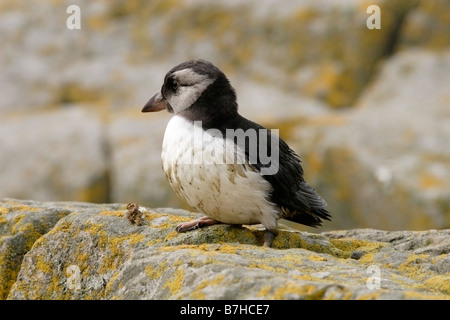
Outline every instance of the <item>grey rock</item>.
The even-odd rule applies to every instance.
[[[450,224],[448,212],[450,205],[450,148],[446,147],[450,138],[450,102],[448,92],[450,85],[450,51],[435,52],[420,50],[410,50],[398,53],[383,64],[378,75],[359,100],[356,109],[337,114],[329,114],[328,122],[310,119],[300,127],[294,129],[290,139],[295,149],[304,150],[305,170],[310,176],[313,183],[328,201],[330,211],[335,212],[333,223],[328,224],[328,228],[365,227],[393,230],[412,229],[447,228]]]
[[[236,87],[242,114],[269,127],[277,129],[303,159],[308,181],[328,200],[334,219],[325,229],[365,227],[388,229],[418,229],[445,228],[449,226],[448,145],[448,24],[445,19],[448,9],[447,1],[378,1],[382,11],[382,30],[366,29],[368,3],[362,0],[346,1],[293,1],[281,6],[274,0],[254,1],[234,0],[220,3],[205,1],[166,1],[136,2],[130,5],[118,0],[106,2],[77,1],[82,13],[82,30],[66,29],[67,3],[44,0],[36,3],[1,1],[0,30],[3,45],[0,51],[0,115],[0,168],[2,172],[1,197],[31,198],[41,200],[74,200],[100,202],[138,202],[151,207],[167,206],[184,207],[166,183],[160,168],[159,149],[164,126],[170,115],[141,115],[140,108],[160,86],[165,73],[180,61],[199,56],[211,60],[223,69]],[[72,104],[88,106],[84,111],[64,110]],[[330,106],[355,106],[352,110],[331,110]],[[442,52],[414,51],[418,46]]]
[[[0,186],[0,193],[1,197],[29,198],[40,200],[62,200],[83,199],[87,201],[108,202],[108,172],[105,149],[104,129],[99,115],[91,110],[77,106],[36,114],[32,117],[26,116],[3,116],[0,128],[0,170],[2,174],[2,182]]]
[[[124,216],[125,205],[95,205],[58,203],[57,208],[80,208],[60,219],[51,231],[41,237],[24,257],[17,279],[9,292],[8,299],[253,299],[450,299],[449,276],[448,277],[449,255],[439,250],[427,250],[417,253],[420,248],[426,249],[430,242],[449,242],[450,230],[410,231],[393,232],[367,229],[335,231],[319,234],[282,229],[271,248],[262,247],[263,231],[255,227],[238,227],[219,225],[186,233],[179,234],[174,231],[176,224],[199,215],[172,209],[146,209],[144,226],[132,225]],[[55,203],[35,203],[37,208],[55,207]],[[353,252],[362,252],[358,260],[350,258]],[[412,239],[420,239],[411,246],[406,244]]]
[[[400,36],[399,43],[400,48],[404,49],[405,48],[418,47],[436,50],[448,49],[450,46],[450,40],[447,36],[450,31],[450,21],[448,18],[450,11],[450,3],[445,0],[438,0],[431,2],[421,0],[418,5],[406,16]]]
[[[52,229],[58,220],[71,213],[78,210],[93,209],[96,205],[86,203],[64,202],[52,202],[40,203],[36,201],[27,200],[5,199],[0,200],[0,299],[5,299],[11,287],[15,282],[24,256],[38,239]],[[109,209],[116,209],[118,207],[110,204]]]
[[[81,11],[82,21],[81,30],[69,30],[66,26],[68,4],[42,0],[39,4],[8,3],[2,6],[0,28],[3,42],[7,44],[0,54],[0,81],[3,85],[0,102],[0,112],[12,112],[16,110],[43,109],[51,105],[69,102],[107,103],[112,108],[139,105],[152,94],[146,90],[159,87],[159,79],[175,64],[193,57],[203,57],[223,66],[229,74],[237,71],[246,73],[254,80],[264,83],[325,101],[334,106],[346,106],[353,102],[370,77],[376,62],[386,54],[386,44],[395,34],[398,22],[418,2],[409,0],[381,1],[384,17],[382,29],[374,31],[366,29],[367,6],[364,0],[346,1],[292,1],[282,6],[271,0],[258,1],[206,2],[179,1],[173,2],[161,1],[143,2],[129,6],[118,0],[103,3],[81,0],[76,2]]]

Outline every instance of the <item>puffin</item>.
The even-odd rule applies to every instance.
[[[278,220],[283,219],[313,227],[322,226],[322,220],[330,220],[331,216],[326,209],[327,203],[305,179],[300,157],[275,133],[239,114],[236,92],[225,74],[211,62],[201,59],[195,59],[178,64],[165,75],[161,89],[154,94],[144,106],[141,112],[153,112],[166,110],[173,115],[166,127],[162,144],[161,160],[165,177],[177,195],[184,200],[192,207],[206,216],[176,226],[176,232],[186,232],[216,224],[247,225],[262,224],[265,228],[263,245],[270,248],[277,233]]]

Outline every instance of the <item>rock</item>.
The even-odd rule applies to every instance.
[[[317,234],[282,229],[271,248],[262,247],[263,233],[257,226],[243,227],[220,225],[181,234],[174,232],[176,224],[199,216],[182,210],[166,209],[147,209],[143,226],[132,225],[125,216],[125,205],[95,205],[84,203],[42,203],[3,199],[1,206],[1,217],[8,219],[17,213],[12,209],[4,210],[13,201],[18,204],[25,203],[38,212],[50,208],[58,211],[75,210],[60,219],[52,229],[36,241],[24,258],[16,281],[9,292],[8,299],[450,299],[449,256],[450,230],[408,231],[393,232],[368,229],[343,230]]]
[[[198,1],[146,1],[135,0],[125,3],[119,0],[95,3],[84,0],[76,1],[81,11],[81,30],[69,30],[66,26],[68,4],[46,0],[36,4],[9,3],[2,5],[0,24],[3,42],[9,43],[0,56],[0,81],[5,84],[0,101],[0,112],[11,112],[16,110],[43,109],[50,105],[65,103],[96,103],[114,108],[139,105],[153,93],[147,91],[160,86],[160,73],[165,72],[175,64],[193,57],[202,57],[213,61],[224,68],[227,73],[245,73],[254,80],[324,101],[333,106],[347,106],[353,103],[372,75],[376,63],[390,51],[403,18],[418,2],[409,0],[378,1],[382,11],[382,29],[370,30],[366,27],[368,2],[363,0],[349,2],[317,1],[292,1],[282,6],[272,0],[220,2]]]
[[[168,6],[162,7],[152,4],[152,8],[158,7],[164,14],[164,21],[155,17],[157,10],[149,10],[140,17],[148,21],[158,21],[156,30],[150,27],[147,33],[140,32],[141,43],[152,43],[152,55],[165,55],[169,52],[173,53],[177,60],[183,60],[185,56],[210,56],[216,64],[223,66],[227,72],[234,71],[244,72],[254,79],[262,79],[267,83],[271,83],[276,87],[319,99],[334,107],[350,106],[368,81],[377,62],[392,51],[400,23],[404,15],[417,4],[417,1],[378,1],[382,11],[382,29],[369,30],[365,24],[369,16],[366,12],[369,5],[366,1],[338,2],[326,1],[292,1],[287,5],[280,6],[276,1],[234,1],[230,3],[215,3],[200,1],[193,5],[186,2],[177,3],[178,9],[181,5],[184,10],[174,10]],[[134,16],[134,11],[127,6],[115,5],[114,11],[126,16]]]
[[[328,202],[330,211],[334,213],[332,223],[327,223],[326,228],[379,228],[391,230],[411,229],[422,230],[433,228],[448,228],[450,224],[450,149],[445,147],[450,139],[450,55],[450,51],[434,52],[422,50],[410,50],[400,52],[384,63],[378,75],[359,100],[356,109],[343,113],[309,118],[291,131],[289,139],[295,150],[300,150],[305,162],[305,171],[312,182]]]
[[[418,47],[436,50],[448,49],[450,46],[450,39],[448,35],[450,32],[450,19],[448,18],[450,13],[450,3],[445,0],[427,1],[421,0],[418,6],[409,12],[405,18],[405,19],[400,36],[399,43],[399,47],[403,49],[414,47]]]
[[[67,202],[63,203],[53,202],[40,203],[36,201],[21,201],[13,199],[2,199],[0,207],[0,299],[5,299],[12,285],[15,281],[21,265],[24,256],[38,239],[52,229],[58,220],[74,211],[96,207],[92,204],[82,203],[73,203]],[[105,210],[107,206],[101,208]]]
[[[381,9],[381,29],[370,30],[366,27],[368,2],[364,0],[344,1],[292,1],[282,6],[274,0],[212,2],[208,1],[165,1],[115,0],[106,2],[76,1],[81,10],[82,24],[80,31],[66,29],[68,3],[43,0],[38,3],[4,2],[0,4],[0,32],[4,46],[0,52],[0,81],[2,85],[0,104],[0,169],[2,173],[0,196],[42,200],[71,200],[101,202],[137,202],[150,207],[166,206],[187,207],[175,195],[164,178],[159,157],[162,134],[170,115],[142,115],[140,108],[160,86],[165,73],[180,61],[200,56],[212,61],[224,70],[237,90],[241,113],[269,127],[277,129],[303,159],[308,180],[328,201],[334,222],[325,224],[325,229],[368,227],[384,229],[421,229],[449,227],[448,156],[445,146],[448,140],[448,53],[448,1],[438,0],[431,3],[417,0],[377,1]],[[442,52],[415,51],[421,47]],[[405,101],[411,108],[396,108]],[[336,110],[344,105],[353,108]]]
[[[87,201],[103,202],[108,201],[108,170],[106,156],[104,132],[100,116],[91,110],[77,106],[35,114],[31,117],[15,115],[2,116],[2,123],[0,127],[0,169],[2,173],[2,182],[0,186],[0,195],[21,198],[46,199],[59,199],[63,200],[80,199]]]

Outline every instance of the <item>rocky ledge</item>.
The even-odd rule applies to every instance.
[[[44,202],[4,199],[0,201],[0,298],[5,299],[450,299],[450,230],[406,231],[386,231],[367,229],[334,231],[317,234],[282,229],[271,248],[262,247],[263,233],[258,227],[218,225],[184,234],[175,233],[175,224],[195,218],[198,214],[176,209],[146,209],[140,225],[129,221],[125,204],[96,204],[73,202]]]

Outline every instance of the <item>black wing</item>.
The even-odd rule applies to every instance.
[[[295,222],[314,227],[320,226],[322,222],[321,219],[330,220],[330,214],[325,208],[327,204],[323,198],[304,180],[303,174],[303,170],[299,156],[280,138],[276,136],[272,136],[270,131],[259,125],[243,117],[239,117],[238,121],[234,120],[234,127],[243,129],[245,132],[249,129],[266,130],[266,135],[257,134],[258,144],[256,162],[254,155],[254,146],[252,147],[251,143],[245,143],[245,149],[246,157],[250,164],[260,172],[264,172],[263,168],[267,169],[272,165],[278,165],[278,171],[274,174],[261,174],[272,186],[273,190],[268,200],[275,204],[279,207],[282,214],[282,218]],[[274,149],[278,154],[271,163],[267,163],[267,158],[261,157],[268,153],[268,158],[271,158],[270,149],[275,141]],[[261,155],[259,146],[266,146],[266,150],[262,150]]]

